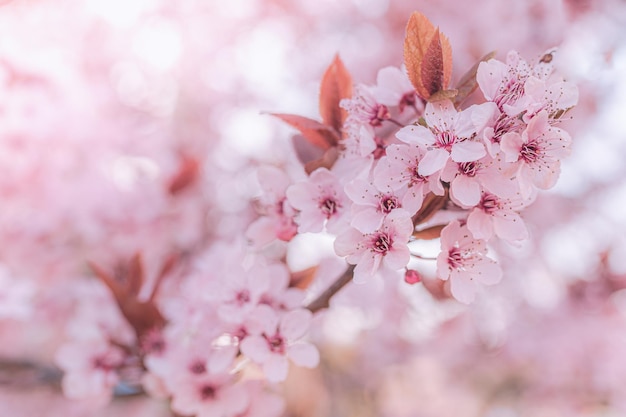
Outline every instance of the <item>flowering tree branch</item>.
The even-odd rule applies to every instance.
[[[350,265],[347,269],[338,279],[313,301],[307,305],[307,309],[314,313],[322,309],[329,307],[329,303],[331,298],[349,282],[353,279],[353,272],[356,265]]]

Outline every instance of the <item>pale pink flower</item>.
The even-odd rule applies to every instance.
[[[410,195],[406,197],[408,186],[394,190],[389,187],[379,189],[370,181],[362,179],[357,179],[345,185],[345,191],[352,201],[352,219],[350,223],[351,226],[365,233],[373,232],[381,226],[385,217],[396,210],[403,209],[412,214],[416,212],[420,207],[422,203],[422,196],[417,193],[414,189],[410,190]]]
[[[401,113],[406,106],[416,107],[418,105],[422,107],[421,101],[417,99],[416,93],[405,71],[399,68],[390,66],[379,70],[377,76],[377,82],[376,86],[372,87],[372,92],[377,101],[382,104],[389,106],[397,106]]]
[[[494,234],[500,238],[509,241],[518,241],[528,239],[528,232],[523,220],[518,212],[530,203],[525,201],[520,198],[514,199],[508,199],[502,198],[488,192],[483,192],[480,201],[477,205],[470,213],[467,219],[467,228],[471,231],[474,238],[478,239],[489,240]]]
[[[247,409],[249,402],[249,396],[245,386],[235,382],[233,376],[225,373],[215,374],[187,372],[185,378],[177,378],[177,383],[172,392],[171,408],[177,413],[199,417],[235,417]]]
[[[474,140],[477,130],[472,118],[473,112],[485,112],[489,113],[493,111],[492,106],[487,103],[473,106],[459,113],[450,100],[442,100],[433,103],[429,102],[425,107],[424,118],[428,127],[417,125],[406,126],[396,133],[397,138],[409,144],[415,144],[425,149],[426,153],[419,165],[418,173],[425,177],[441,170],[450,158],[456,162],[466,162],[475,161],[483,157],[486,153],[485,146],[480,142]],[[478,118],[474,115],[474,119],[489,120],[487,116]]]
[[[335,175],[326,168],[317,168],[306,181],[296,183],[287,189],[286,194],[290,204],[299,211],[297,218],[299,232],[321,232],[325,224],[327,230],[332,233],[337,233],[348,224],[346,219],[351,203],[343,190],[343,186]]]
[[[570,147],[571,139],[568,133],[561,129],[551,126],[548,121],[548,114],[543,110],[530,121],[526,129],[521,133],[507,133],[502,137],[501,149],[505,156],[506,162],[513,162],[516,171],[523,197],[527,197],[531,195],[533,185],[541,189],[550,189],[556,182],[560,172],[560,159],[570,154]]]
[[[450,288],[452,296],[459,301],[467,304],[473,301],[480,284],[489,285],[495,284],[501,280],[502,271],[496,262],[486,256],[487,250],[485,241],[473,238],[471,233],[466,226],[461,226],[459,222],[455,220],[446,226],[441,233],[441,251],[437,259],[437,276],[443,280],[450,280]]]
[[[478,204],[483,190],[488,190],[499,196],[510,196],[515,194],[518,188],[517,182],[503,171],[501,167],[502,163],[499,159],[493,159],[488,155],[477,161],[459,163],[449,160],[441,174],[441,180],[450,183],[450,197],[457,204],[464,207],[472,207]]]
[[[319,362],[319,353],[314,345],[301,340],[308,330],[312,316],[311,311],[304,309],[297,309],[289,312],[280,317],[269,306],[260,305],[255,313],[255,317],[258,321],[258,328],[257,332],[246,337],[240,344],[241,352],[255,362],[261,365],[265,375],[269,381],[276,382],[285,380],[287,376],[289,365],[288,359],[290,359],[297,365],[310,368],[316,367]]]
[[[257,173],[260,185],[263,193],[259,201],[259,207],[262,216],[250,225],[246,233],[247,238],[250,239],[255,246],[262,246],[267,244],[276,239],[287,241],[291,240],[297,232],[297,226],[294,221],[295,211],[288,202],[285,193],[291,182],[285,172],[275,167],[269,166],[263,166],[258,169]]]
[[[96,406],[103,406],[111,400],[114,386],[120,381],[119,372],[125,361],[126,355],[121,348],[111,345],[105,340],[92,339],[88,341],[74,342],[61,346],[57,352],[55,357],[57,365],[65,372],[62,381],[63,394],[67,397],[73,399],[87,399]]]
[[[334,244],[335,252],[340,256],[345,256],[348,263],[355,265],[354,282],[364,282],[370,280],[379,270],[384,273],[394,273],[407,265],[410,259],[410,254],[407,244],[414,230],[413,224],[409,213],[404,210],[395,210],[384,219],[380,229],[370,233],[364,233],[354,228],[350,228],[337,238]]]
[[[347,123],[358,125],[369,125],[373,127],[381,126],[383,121],[388,120],[390,116],[387,106],[377,101],[371,89],[364,85],[357,85],[352,98],[341,100],[341,106],[349,113]]]
[[[438,175],[423,176],[418,173],[419,164],[425,153],[423,149],[418,147],[401,144],[392,144],[387,147],[386,156],[381,159],[375,168],[373,174],[374,185],[379,189],[385,189],[389,188],[395,190],[406,188],[407,190],[402,202],[403,206],[416,207],[421,207],[423,196],[430,192],[443,196],[444,190]]]

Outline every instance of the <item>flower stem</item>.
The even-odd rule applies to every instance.
[[[308,309],[313,313],[325,308],[328,308],[330,300],[335,294],[349,282],[352,281],[353,273],[355,266],[351,264],[344,273],[332,284],[321,294],[306,307]]]

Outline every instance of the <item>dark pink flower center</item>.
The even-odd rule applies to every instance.
[[[448,131],[443,131],[439,132],[436,132],[435,139],[435,145],[439,148],[445,149],[446,151],[450,152],[453,144],[455,143],[457,139],[456,135],[452,132]]]
[[[464,162],[459,164],[459,171],[464,175],[470,177],[474,177],[477,173],[479,166],[477,162]]]
[[[370,118],[369,122],[371,126],[376,127],[381,126],[383,121],[392,118],[386,106],[381,104],[377,104],[373,109],[373,112]]]
[[[244,289],[238,292],[237,293],[235,297],[235,302],[237,305],[241,306],[250,302],[250,295],[249,291]]]
[[[415,164],[415,165],[409,167],[408,169],[410,177],[409,186],[414,186],[412,185],[423,183],[427,181],[427,178],[419,174],[418,170],[419,168],[419,164],[417,160]]]
[[[449,250],[448,261],[449,266],[454,269],[458,269],[462,268],[463,264],[463,256],[460,249],[455,247]]]
[[[284,354],[286,349],[286,345],[285,340],[280,334],[276,333],[276,334],[270,337],[266,336],[265,337],[268,343],[270,350],[275,353]]]
[[[538,142],[536,140],[532,140],[522,145],[520,153],[522,159],[527,163],[532,163],[536,161],[539,157],[540,149]]]
[[[396,208],[400,207],[400,203],[396,197],[392,195],[383,195],[380,200],[378,210],[383,213],[387,214]]]
[[[382,254],[384,256],[389,251],[393,244],[392,238],[386,233],[381,233],[376,234],[372,240],[371,245],[371,250],[376,253]]]
[[[207,385],[203,385],[200,389],[200,395],[202,400],[206,400],[213,399],[216,397],[217,391],[216,387],[212,385],[208,384]]]
[[[486,193],[482,197],[480,203],[480,208],[488,214],[490,214],[499,209],[499,201],[498,197],[492,194]]]
[[[198,359],[191,363],[189,367],[189,371],[194,374],[197,375],[202,374],[206,372],[206,367],[203,361]]]
[[[324,199],[319,205],[319,207],[327,219],[331,217],[337,212],[337,208],[341,206],[337,203],[337,201],[329,197],[329,198]]]

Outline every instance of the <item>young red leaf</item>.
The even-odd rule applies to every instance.
[[[315,146],[324,150],[337,145],[339,140],[339,134],[334,128],[327,126],[317,121],[302,116],[287,114],[282,114],[272,113],[271,115],[277,117],[298,130],[299,130],[306,140]]]
[[[440,38],[438,29],[436,29],[428,47],[425,52],[422,60],[421,71],[421,76],[422,84],[428,94],[429,97],[443,89],[443,60],[441,39]]]
[[[340,107],[339,103],[343,99],[352,97],[352,77],[337,54],[333,61],[324,74],[322,80],[320,88],[320,95],[319,110],[324,124],[333,128],[338,132],[341,132],[344,121],[347,115],[346,111]]]
[[[446,89],[450,81],[452,70],[452,50],[448,39],[422,14],[415,11],[410,17],[407,25],[404,46],[404,58],[409,78],[419,96],[426,99],[439,90]]]

